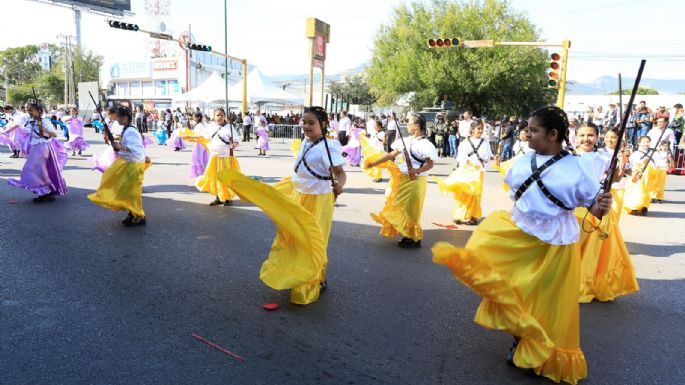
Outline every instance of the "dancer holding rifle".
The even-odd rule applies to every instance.
[[[392,239],[401,234],[402,238],[399,242],[400,248],[420,248],[423,235],[420,222],[427,185],[427,178],[428,172],[433,166],[438,157],[436,148],[426,137],[426,123],[423,117],[417,114],[412,114],[409,118],[407,129],[410,135],[405,141],[398,126],[397,133],[399,137],[391,146],[391,152],[379,159],[372,162],[367,162],[365,167],[372,167],[393,159],[399,167],[401,174],[398,179],[397,183],[391,184],[392,189],[381,212],[377,214],[371,214],[372,218],[382,226],[380,231],[381,235]],[[398,159],[399,154],[404,155]],[[393,112],[393,120],[396,120]]]
[[[128,215],[121,223],[126,227],[146,225],[146,217],[143,209],[142,194],[142,189],[144,172],[151,164],[145,152],[142,136],[136,128],[132,126],[133,115],[129,107],[119,107],[116,111],[116,119],[122,128],[121,141],[115,142],[113,136],[107,137],[110,144],[118,155],[117,159],[103,173],[100,184],[96,192],[88,195],[88,199],[100,206],[116,211],[128,211]],[[107,128],[106,133],[111,134]]]
[[[43,118],[43,109],[37,100],[27,103],[27,111],[29,118],[22,127],[17,127],[16,130],[22,130],[22,134],[26,136],[28,143],[28,157],[22,169],[20,180],[10,178],[7,183],[13,186],[29,190],[38,196],[32,200],[36,203],[40,203],[48,201],[54,201],[56,195],[65,195],[68,190],[61,172],[67,160],[66,150],[56,138],[57,134],[49,118]]]
[[[487,328],[504,331],[512,335],[515,341],[507,358],[508,363],[521,368],[532,368],[538,375],[575,384],[587,374],[585,357],[580,348],[579,309],[578,299],[580,258],[575,244],[579,238],[579,227],[572,210],[577,207],[589,207],[594,216],[600,218],[609,212],[612,200],[609,192],[597,194],[597,182],[581,164],[581,158],[563,150],[563,143],[567,138],[569,125],[566,113],[558,107],[543,107],[533,112],[528,121],[529,147],[536,151],[523,155],[508,171],[504,182],[509,185],[514,205],[510,212],[500,211],[492,213],[479,225],[464,248],[458,248],[446,242],[439,242],[433,248],[433,261],[449,268],[457,279],[482,296],[483,300],[476,314],[475,322]]]
[[[261,208],[276,224],[276,234],[267,260],[263,263],[260,273],[261,280],[270,287],[277,290],[291,289],[291,303],[304,305],[315,302],[319,297],[321,291],[327,287],[326,270],[328,262],[327,247],[332,224],[335,198],[342,193],[346,180],[341,144],[336,140],[326,138],[325,133],[329,123],[325,110],[320,107],[307,107],[302,118],[305,138],[297,156],[292,176],[270,186],[245,176],[233,170],[220,172],[219,179],[239,195],[242,200],[249,201]]]

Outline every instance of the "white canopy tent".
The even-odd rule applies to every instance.
[[[247,75],[247,86],[248,104],[255,105],[270,103],[296,105],[303,105],[303,99],[283,90],[279,87],[274,85],[260,73],[258,69],[254,69]],[[219,73],[213,72],[204,82],[187,93],[181,94],[174,98],[174,102],[195,102],[218,103],[224,103],[226,94],[225,85],[225,81]],[[238,82],[233,84],[229,84],[228,95],[229,102],[238,102],[242,101],[243,88],[243,82]]]

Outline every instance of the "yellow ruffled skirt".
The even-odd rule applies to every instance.
[[[291,152],[294,158],[297,158],[297,155],[298,157],[302,142],[300,139],[294,139],[291,143]]]
[[[622,208],[623,189],[612,189],[611,193],[614,199],[610,213],[601,222],[589,213],[585,219],[585,223],[582,221],[588,209],[577,208],[575,214],[581,226],[580,238],[579,242],[581,258],[579,303],[587,303],[595,299],[599,301],[611,301],[620,296],[637,292],[639,289],[630,255],[625,245],[618,223]],[[588,233],[582,229],[590,230],[592,228],[598,229]]]
[[[667,175],[667,170],[659,168],[654,168],[653,173],[653,184],[651,185],[651,189],[649,194],[651,199],[664,200],[665,190],[665,186]]]
[[[475,315],[475,322],[489,329],[504,331],[520,339],[514,355],[514,365],[523,368],[532,368],[538,374],[558,382],[563,381],[574,384],[587,376],[586,360],[579,344],[579,310],[578,297],[580,260],[577,245],[551,245],[525,233],[516,226],[508,212],[498,211],[488,216],[476,229],[465,248],[457,248],[448,243],[440,242],[433,247],[433,261],[449,268],[456,278],[484,298]]]
[[[444,181],[437,177],[432,177],[436,182],[441,193],[445,194],[451,192],[453,195],[456,205],[453,214],[453,219],[459,221],[468,221],[472,219],[480,219],[482,214],[481,201],[483,181],[483,173],[479,168],[467,165],[456,169]]]
[[[396,184],[392,185],[392,189],[381,212],[377,214],[371,213],[372,219],[381,225],[380,234],[385,237],[393,238],[399,235],[409,238],[415,241],[423,239],[422,229],[420,225],[421,215],[427,187],[427,176],[417,176],[415,180],[411,180],[409,175],[401,174],[397,179]]]
[[[518,159],[519,155],[506,161],[498,163],[493,163],[493,167],[498,171],[503,179],[506,175],[508,171],[512,166],[514,162]],[[503,189],[508,192],[510,190],[508,185],[507,184],[503,182],[502,185]]]
[[[268,257],[261,267],[260,278],[266,285],[277,290],[291,289],[291,302],[297,304],[309,304],[318,300],[320,292],[320,283],[325,280],[327,261],[326,250],[332,224],[334,201],[334,194],[303,194],[294,190],[288,178],[273,187],[247,177],[233,170],[224,170],[219,175],[220,181],[228,186],[243,200],[251,202],[260,208],[276,224],[276,234]],[[283,194],[290,191],[290,195]]]
[[[628,177],[625,189],[623,209],[628,213],[634,210],[639,211],[643,208],[649,208],[651,198],[649,192],[656,191],[655,184],[657,179],[656,174],[657,169],[650,164],[639,179],[635,182],[632,181],[632,177]]]
[[[387,169],[392,175],[394,173],[388,168],[393,168],[396,173],[399,174],[399,170],[394,162],[385,162],[382,164],[372,167],[368,167],[368,164],[377,160],[386,155],[385,151],[374,147],[364,135],[360,135],[361,148],[363,159],[361,166],[364,173],[365,173],[375,180],[382,179],[383,174],[382,171],[383,168]]]
[[[106,169],[102,175],[100,185],[95,193],[90,194],[87,196],[90,201],[100,206],[116,211],[128,211],[137,217],[141,217],[145,216],[142,203],[142,190],[144,171],[150,167],[151,163],[139,162],[128,162],[120,157],[114,161],[110,167]]]
[[[229,157],[224,157],[212,156],[205,170],[204,174],[196,179],[195,184],[196,188],[200,191],[209,193],[214,196],[216,196],[222,201],[231,200],[235,194],[227,185],[219,180],[218,175],[225,170],[232,170],[240,172],[240,166],[237,158],[233,156]]]

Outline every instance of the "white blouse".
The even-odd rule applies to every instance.
[[[121,142],[122,150],[125,146],[126,150],[119,151],[118,155],[128,162],[138,163],[145,162],[146,153],[141,135],[135,127],[130,126],[123,131]]]
[[[212,125],[206,128],[206,132],[210,141],[208,144],[209,151],[212,156],[223,157],[230,157],[230,146],[225,142],[232,143],[230,142],[238,143],[240,139],[238,132],[234,126],[227,124],[220,128],[214,123]],[[232,133],[232,139],[231,136],[231,131]]]
[[[332,192],[332,182],[329,180],[322,180],[312,175],[305,165],[300,162],[304,154],[308,167],[317,174],[321,176],[330,176],[330,164],[325,145],[322,140],[315,145],[306,138],[300,147],[300,151],[296,159],[295,165],[299,165],[292,175],[292,181],[296,190],[304,194],[327,194]],[[342,145],[336,140],[332,140],[328,139],[327,141],[332,161],[334,166],[339,166],[345,163],[342,153]]]
[[[632,153],[629,158],[629,169],[634,170],[637,165],[642,165],[647,157],[649,156],[649,152],[644,152],[641,150],[639,150]],[[653,164],[653,160],[654,162],[654,157],[651,158],[653,159],[649,162]]]
[[[517,202],[514,195],[518,189],[531,175],[531,159],[536,152],[532,152],[521,156],[517,159],[507,173],[504,181],[510,188],[510,198],[516,201],[511,211],[512,219],[521,230],[547,243],[558,245],[565,245],[574,243],[579,240],[580,230],[578,222],[574,215],[573,210],[566,210],[556,205],[545,196],[536,183],[531,184]],[[541,180],[548,190],[567,207],[571,208],[582,207],[589,207],[594,201],[595,197],[599,190],[598,178],[594,170],[598,168],[594,163],[599,158],[593,157],[583,157],[568,155],[555,163],[541,174]],[[536,155],[536,161],[538,168],[553,156],[551,155]]]
[[[465,166],[468,160],[473,165],[484,171],[484,166],[478,158],[480,157],[485,165],[487,164],[493,156],[489,141],[484,138],[478,139],[468,138],[460,143],[457,150],[457,162],[460,167]],[[478,149],[478,153],[470,155],[473,151],[474,147]],[[472,148],[471,142],[473,146]]]
[[[26,133],[31,133],[30,144],[48,143],[52,138],[47,134],[44,135],[48,138],[38,136],[39,131],[38,124],[36,120],[30,117],[26,122],[22,129]],[[50,132],[55,133],[56,131],[49,118],[42,118],[43,127],[45,132]]]
[[[527,141],[523,142],[519,140],[518,140],[514,143],[513,148],[513,152],[514,156],[525,154],[534,151],[529,146]]]
[[[430,159],[434,161],[438,160],[438,156],[436,148],[429,140],[424,137],[418,138],[414,136],[409,136],[403,139],[409,149],[410,155],[410,159],[413,169],[421,168],[421,164],[414,157],[424,160]],[[403,174],[408,174],[408,168],[404,158],[403,151],[404,147],[401,139],[397,139],[391,146],[392,149],[401,152],[395,159],[395,162]],[[428,172],[423,172],[418,176],[424,176],[428,175]],[[412,153],[415,156],[411,156]]]
[[[668,160],[669,152],[667,151],[656,151],[653,156],[653,160],[654,164],[657,168],[661,168],[665,169],[668,168]]]

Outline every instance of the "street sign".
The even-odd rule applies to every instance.
[[[494,40],[464,40],[463,43],[463,47],[468,48],[490,48],[494,47],[495,43]]]
[[[188,45],[191,44],[195,43],[195,40],[193,35],[188,31],[185,31],[180,34],[178,41],[181,48],[187,51],[189,50]]]
[[[174,40],[172,35],[163,33],[155,32],[149,32],[150,37],[159,39],[164,40]]]
[[[314,58],[312,61],[312,65],[317,68],[324,69],[324,59]]]

